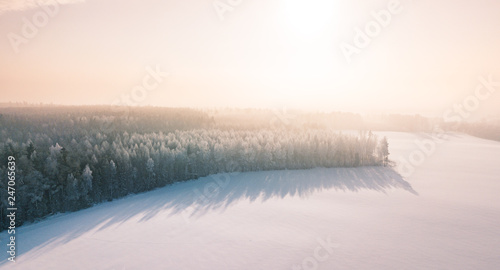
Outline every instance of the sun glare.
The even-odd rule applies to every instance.
[[[309,1],[295,0],[283,0],[281,4],[278,22],[285,35],[287,61],[285,71],[288,76],[286,80],[302,86],[294,90],[294,94],[301,97],[307,94],[311,90],[303,85],[313,81],[317,83],[328,81],[330,77],[335,74],[334,69],[332,51],[332,38],[334,35],[333,30],[337,14],[336,10],[336,2],[332,0],[313,0]]]
[[[282,11],[281,22],[289,33],[302,38],[314,38],[322,35],[325,31],[331,27],[335,14],[335,1],[329,0],[314,0],[310,1],[296,0],[285,0],[281,2],[283,6]]]

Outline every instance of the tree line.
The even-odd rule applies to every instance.
[[[7,196],[7,157],[12,156],[16,157],[17,224],[36,220],[55,213],[82,209],[97,203],[122,197],[128,194],[142,192],[173,183],[224,172],[293,169],[304,169],[318,167],[347,167],[386,164],[388,155],[388,144],[386,138],[378,139],[372,132],[342,133],[320,128],[264,128],[258,129],[218,127],[210,115],[202,111],[187,109],[137,108],[123,116],[103,107],[49,108],[5,109],[0,111],[0,183],[2,211],[6,210]],[[1,214],[1,229],[6,227],[6,214]]]

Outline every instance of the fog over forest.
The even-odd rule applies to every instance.
[[[308,112],[247,109],[234,109],[204,110],[144,107],[128,107],[124,108],[101,106],[67,107],[55,106],[5,107],[0,109],[0,158],[16,157],[17,163],[19,190],[19,222],[30,221],[59,212],[79,210],[100,202],[151,189],[169,184],[223,172],[287,169],[304,169],[318,167],[353,167],[371,165],[386,165],[388,161],[388,143],[385,138],[378,138],[369,130],[385,130],[419,132],[432,132],[436,130],[460,131],[500,141],[498,122],[458,123],[440,123],[435,120],[416,115],[382,115],[367,117],[351,113],[306,113]],[[7,185],[6,164],[1,165],[2,188]],[[2,205],[7,203],[6,194],[0,193]],[[6,225],[5,215],[2,215],[3,229]]]

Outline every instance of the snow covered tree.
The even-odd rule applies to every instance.
[[[76,207],[76,202],[78,201],[79,197],[78,183],[77,179],[72,175],[74,174],[68,174],[66,182],[66,186],[65,193],[67,201],[68,209],[69,210],[74,210]]]
[[[89,201],[89,193],[92,189],[92,183],[93,179],[92,172],[89,166],[90,165],[86,165],[82,173],[82,181],[81,181],[79,186],[80,192],[80,200],[84,206],[88,205]]]
[[[105,180],[108,186],[109,194],[109,199],[111,199],[115,198],[115,196],[114,192],[118,189],[117,176],[117,170],[115,162],[111,159],[106,169],[105,177],[106,179]]]
[[[389,154],[388,145],[389,147],[388,143],[387,138],[384,136],[380,142],[378,150],[378,155],[382,162],[382,165],[385,166],[388,164],[388,157],[390,153]]]
[[[156,177],[154,170],[154,160],[151,158],[149,158],[146,163],[146,182],[145,184],[148,189],[151,187],[155,186],[155,175]]]

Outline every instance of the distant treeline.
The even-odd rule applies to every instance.
[[[317,167],[337,167],[373,165],[381,165],[388,161],[388,144],[385,138],[379,139],[369,131],[345,134],[328,129],[312,115],[299,117],[304,125],[291,125],[287,117],[266,110],[254,110],[255,118],[242,116],[239,121],[225,111],[202,111],[189,109],[155,108],[123,108],[95,106],[81,107],[48,107],[0,108],[0,174],[1,228],[6,229],[7,223],[5,210],[7,205],[7,161],[9,156],[15,156],[17,223],[32,221],[54,213],[82,209],[97,203],[163,186],[167,184],[222,172],[285,169],[303,169]],[[247,124],[246,119],[255,119]],[[334,114],[333,118],[338,117],[342,114]]]
[[[342,112],[318,113],[307,113],[291,110],[268,110],[246,109],[222,109],[206,111],[212,120],[213,118],[213,124],[219,128],[260,129],[264,128],[311,129],[348,130],[396,131],[399,132],[423,132],[450,131],[462,132],[479,137],[492,140],[500,141],[500,118],[494,118],[473,122],[444,122],[443,119],[426,117],[416,114],[411,115],[393,114],[381,114],[367,115],[363,116],[359,114]]]
[[[239,109],[220,109],[206,111],[210,117],[214,119],[214,123],[220,128],[238,128],[251,129],[274,128],[309,128],[339,130],[373,130],[388,131],[419,132],[426,131],[431,132],[437,120],[424,117],[420,115],[408,115],[392,114],[363,116],[359,114],[346,112],[312,113],[293,110]]]
[[[478,137],[491,140],[500,141],[500,120],[488,120],[490,121],[483,120],[483,121],[472,123],[455,123],[457,122],[443,124],[444,130],[456,131],[466,133]]]

